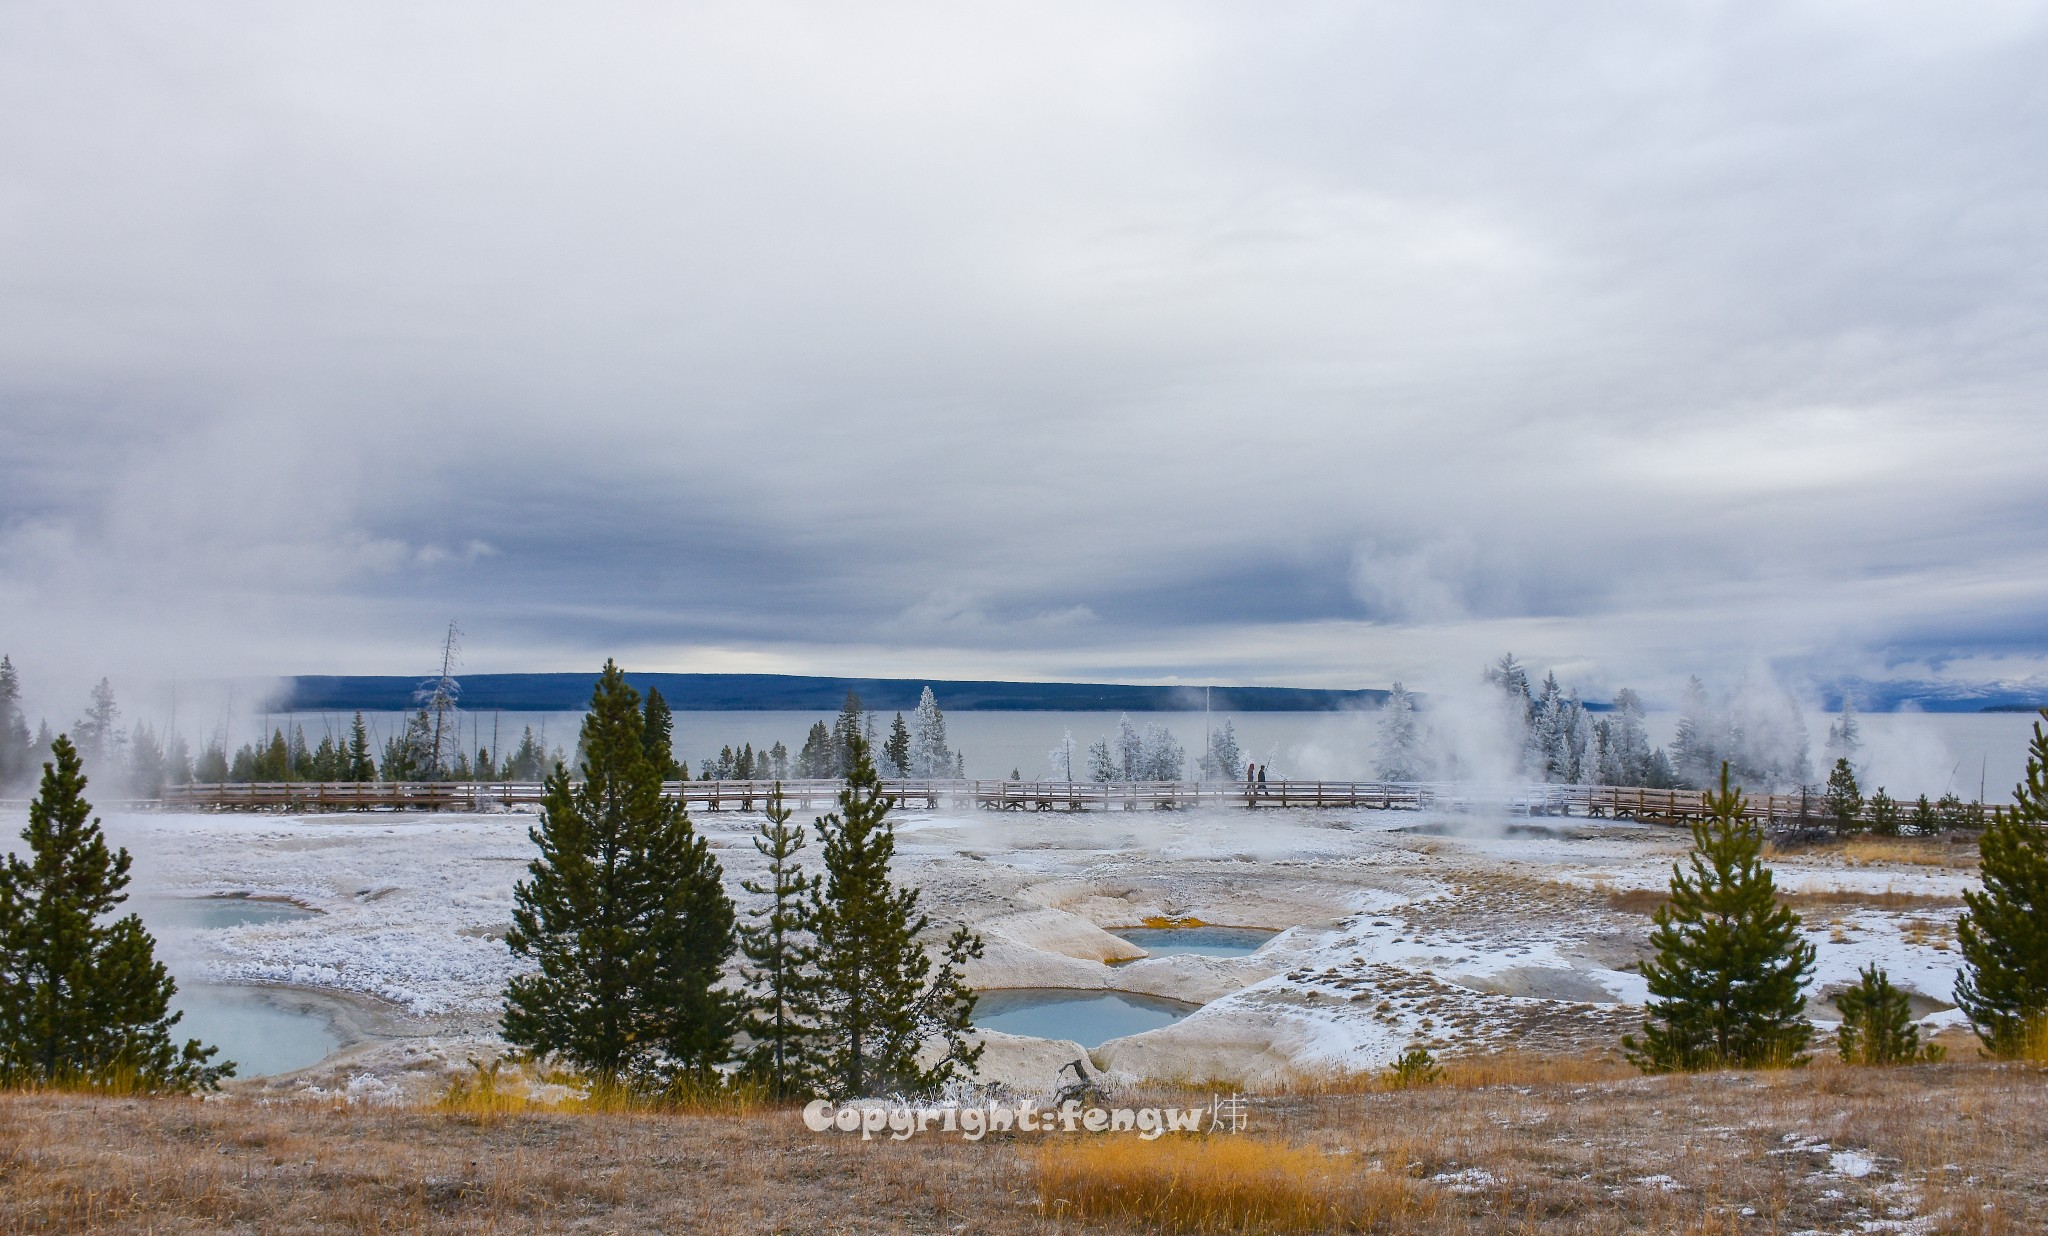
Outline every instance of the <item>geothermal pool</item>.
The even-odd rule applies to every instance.
[[[1106,1041],[1171,1025],[1196,1010],[1199,1005],[1121,991],[1094,991],[1054,988],[997,989],[981,993],[973,1013],[975,1026],[1011,1034],[1075,1041],[1092,1049]]]

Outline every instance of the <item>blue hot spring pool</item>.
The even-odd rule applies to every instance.
[[[203,982],[200,977],[208,933],[239,927],[303,921],[317,913],[286,901],[245,897],[154,896],[136,899],[131,905],[163,947],[159,955],[170,965],[179,986],[171,1004],[183,1017],[171,1030],[175,1043],[192,1037],[221,1050],[214,1061],[233,1060],[239,1078],[273,1075],[316,1064],[341,1046],[333,1026],[314,1001],[288,989]]]
[[[1128,992],[1050,988],[997,989],[980,993],[972,1018],[977,1026],[1012,1034],[1073,1040],[1090,1049],[1109,1040],[1171,1025],[1196,1010],[1198,1005]]]
[[[1274,931],[1256,928],[1209,926],[1123,929],[1110,933],[1146,950],[1150,956],[1193,955],[1221,957],[1236,957],[1250,955],[1279,933]]]

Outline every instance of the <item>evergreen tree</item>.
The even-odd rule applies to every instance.
[[[1241,777],[1244,759],[1242,748],[1235,733],[1233,720],[1226,717],[1221,727],[1211,731],[1208,741],[1208,748],[1199,762],[1200,773],[1205,779],[1235,781]],[[1069,775],[1065,780],[1073,780]]]
[[[1651,749],[1647,733],[1644,707],[1636,691],[1624,688],[1614,695],[1612,711],[1606,723],[1607,740],[1598,769],[1599,781],[1604,784],[1628,786],[1645,786],[1650,784]]]
[[[1839,836],[1861,829],[1861,813],[1864,803],[1854,772],[1847,757],[1838,757],[1829,775],[1823,801],[1823,808]]]
[[[864,716],[861,702],[857,694],[849,689],[831,731],[834,756],[834,772],[830,775],[843,777],[851,767],[851,754],[855,740],[863,738],[865,733]]]
[[[193,763],[188,743],[184,737],[174,733],[167,746],[165,754],[165,783],[171,785],[185,785],[193,781]]]
[[[742,1027],[750,1042],[745,1069],[777,1099],[795,1096],[815,1085],[819,1064],[818,949],[811,928],[811,910],[819,895],[820,878],[805,876],[795,857],[805,844],[803,828],[791,826],[778,781],[766,804],[766,817],[752,843],[768,861],[765,881],[742,881],[745,891],[768,899],[767,905],[748,911],[749,924],[739,928],[740,947],[745,957],[741,974],[747,985],[746,1014]]]
[[[767,751],[768,777],[778,781],[788,779],[790,772],[790,759],[788,749],[782,741],[778,740]]]
[[[1412,696],[1398,680],[1393,684],[1379,715],[1375,746],[1375,775],[1380,781],[1413,782],[1424,779],[1420,730],[1415,716]],[[1236,760],[1232,759],[1232,770],[1236,771]]]
[[[1678,779],[1684,784],[1702,788],[1709,784],[1713,769],[1726,759],[1726,753],[1722,738],[1725,724],[1712,705],[1703,683],[1696,675],[1688,679],[1676,734],[1670,746],[1669,758]]]
[[[21,692],[18,673],[7,656],[0,655],[0,793],[26,784],[33,773],[34,745],[20,702]]]
[[[560,764],[547,780],[541,823],[529,833],[541,852],[515,890],[515,908],[507,942],[514,953],[537,962],[537,969],[509,981],[502,1027],[506,1041],[537,1055],[558,1057],[599,1077],[641,1087],[665,1085],[686,1077],[704,1081],[728,1054],[735,1013],[733,998],[715,986],[734,945],[734,909],[721,884],[721,869],[679,801],[663,797],[660,771],[646,756],[639,699],[614,663],[607,661],[582,726],[583,780],[574,784]]]
[[[673,714],[657,688],[650,687],[645,700],[642,734],[647,756],[665,781],[680,779],[681,770],[673,752]]]
[[[353,782],[374,782],[377,777],[377,769],[372,755],[365,721],[362,713],[358,711],[353,716],[347,750],[346,770],[342,779]]]
[[[1525,751],[1534,711],[1534,702],[1530,689],[1526,668],[1515,660],[1509,652],[1497,664],[1486,669],[1484,676],[1499,692],[1500,715],[1509,749],[1521,754]]]
[[[1873,964],[1859,971],[1860,982],[1837,996],[1835,1001],[1844,1018],[1838,1036],[1838,1050],[1843,1060],[1851,1064],[1884,1065],[1939,1062],[1946,1053],[1939,1045],[1921,1046],[1917,1027],[1913,1025],[1908,994],[1892,985],[1884,970]]]
[[[885,776],[900,778],[909,777],[912,745],[911,734],[900,709],[895,715],[891,725],[889,736],[882,749],[884,764],[883,772]]]
[[[1148,723],[1143,731],[1136,770],[1138,780],[1163,782],[1180,780],[1185,772],[1185,750],[1166,727]]]
[[[798,756],[797,776],[806,779],[822,779],[835,777],[839,775],[831,734],[823,720],[814,723]]]
[[[1761,862],[1761,826],[1744,818],[1742,796],[1730,786],[1725,765],[1719,791],[1708,795],[1709,820],[1694,822],[1689,874],[1674,864],[1670,900],[1656,911],[1651,944],[1656,954],[1641,966],[1652,998],[1642,1037],[1626,1036],[1622,1042],[1629,1060],[1648,1072],[1798,1065],[1812,1032],[1802,1015],[1802,988],[1814,965],[1815,947],[1799,938],[1799,917],[1777,901],[1772,874]]]
[[[129,791],[139,797],[154,799],[160,797],[166,780],[165,757],[163,749],[153,728],[145,722],[136,724],[129,741],[129,763],[126,781]]]
[[[233,775],[226,752],[218,739],[209,743],[195,763],[192,780],[201,784],[217,784],[229,781]]]
[[[1144,775],[1146,762],[1144,739],[1126,713],[1119,717],[1119,729],[1114,743],[1118,770],[1117,780],[1128,781],[1138,781],[1146,779]]]
[[[134,913],[103,923],[125,900],[131,860],[125,848],[111,851],[83,793],[87,782],[75,747],[62,735],[56,738],[23,834],[27,857],[9,856],[0,867],[0,1082],[130,1081],[148,1088],[178,1090],[209,1089],[234,1070],[232,1063],[209,1063],[217,1050],[191,1040],[175,1045],[170,1030],[183,1016],[168,1009],[176,985],[154,954],[154,942]]]
[[[1837,719],[1830,724],[1825,747],[1825,755],[1831,766],[1837,761],[1846,760],[1853,764],[1861,748],[1860,729],[1851,700],[1845,696],[1841,713]]]
[[[120,712],[109,680],[103,677],[91,693],[91,702],[85,715],[74,726],[75,746],[83,763],[97,775],[107,777],[118,770],[123,736],[119,727]]]
[[[925,686],[910,721],[911,741],[908,775],[917,778],[945,778],[953,776],[957,769],[955,757],[948,744],[944,716],[930,687]]]
[[[1106,737],[1101,737],[1087,749],[1088,764],[1087,769],[1089,781],[1101,783],[1115,782],[1121,779],[1121,770]]]
[[[1870,827],[1872,832],[1882,836],[1897,836],[1900,830],[1901,820],[1898,802],[1890,797],[1881,785],[1868,802],[1871,814]]]
[[[867,1096],[890,1090],[907,1093],[930,1091],[977,1062],[982,1048],[965,1044],[975,998],[961,973],[966,961],[981,955],[983,942],[962,925],[947,941],[944,957],[936,973],[918,938],[929,926],[928,917],[917,912],[918,889],[897,890],[889,877],[895,837],[886,817],[894,801],[883,797],[864,739],[856,741],[838,810],[815,821],[823,844],[824,877],[810,912],[819,952],[824,1084],[837,1097]],[[927,1068],[917,1062],[920,1048],[934,1036],[945,1043],[944,1055]]]
[[[1980,837],[1980,872],[1983,889],[1964,892],[1966,910],[1957,923],[1957,940],[1965,964],[1954,994],[1984,1046],[2001,1059],[2048,1054],[2048,739],[2038,721],[2034,724],[2024,782],[2016,787],[2014,805],[1997,811]]]

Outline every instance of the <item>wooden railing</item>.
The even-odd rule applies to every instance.
[[[985,780],[884,779],[882,791],[902,803],[929,809],[969,805],[986,810],[1053,811],[1177,809],[1212,803],[1250,808],[1503,809],[1516,814],[1618,818],[1678,822],[1705,817],[1707,796],[1700,791],[1608,786],[1508,785],[1287,780],[1255,784],[1240,782],[1077,782]],[[545,789],[539,782],[281,782],[194,784],[165,788],[161,802],[164,807],[214,809],[351,810],[355,809],[476,810],[540,803]],[[669,781],[663,790],[694,809],[760,811],[777,782],[751,781]],[[1811,794],[1746,795],[1746,813],[1775,825],[1821,824],[1821,799]],[[806,812],[835,805],[843,781],[804,779],[780,782],[785,803],[794,810]]]

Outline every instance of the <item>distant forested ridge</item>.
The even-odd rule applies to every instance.
[[[954,711],[1183,711],[1203,708],[1205,688],[1101,684],[867,679],[757,674],[645,674],[627,675],[637,691],[656,688],[676,711],[836,711],[851,690],[871,709],[915,709],[928,682]],[[462,674],[461,701],[464,711],[579,711],[588,703],[590,676],[577,673]],[[411,710],[421,681],[415,676],[302,676],[291,679],[289,694],[275,707],[295,711],[350,710]],[[1322,711],[1379,707],[1388,693],[1383,690],[1331,690],[1267,687],[1217,687],[1209,689],[1209,705],[1219,712]]]

